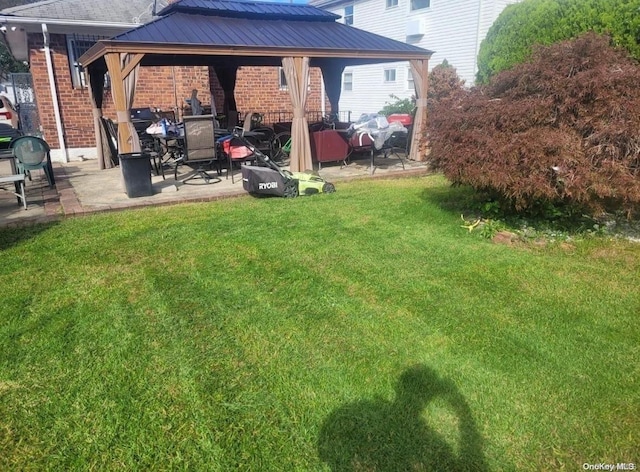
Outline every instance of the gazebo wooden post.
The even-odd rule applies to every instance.
[[[428,116],[427,105],[428,81],[428,59],[411,60],[410,64],[416,91],[416,111],[413,123],[413,128],[411,140],[411,147],[409,155],[409,159],[419,161],[426,160],[428,144],[426,134]]]
[[[120,153],[128,153],[140,150],[140,143],[131,120],[130,100],[125,89],[125,81],[130,79],[129,75],[135,72],[145,54],[107,53],[105,56],[105,61],[111,78],[112,94],[116,111],[118,127],[118,149]]]

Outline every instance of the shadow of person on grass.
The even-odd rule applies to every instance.
[[[326,420],[321,429],[318,441],[318,451],[320,459],[329,465],[332,471],[487,471],[482,450],[482,439],[478,432],[469,406],[453,382],[439,377],[433,370],[423,365],[416,365],[405,370],[398,379],[394,402],[383,399],[366,400],[346,405],[333,412]],[[425,415],[425,409],[434,400],[443,405],[449,417],[454,417],[457,424],[457,445],[449,442],[428,422],[436,420]]]

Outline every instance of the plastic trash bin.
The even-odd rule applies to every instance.
[[[137,152],[135,153],[125,153],[119,155],[121,169],[123,177],[126,193],[129,198],[148,196],[153,195],[151,176],[151,165],[150,161],[151,157],[149,153],[143,153]]]

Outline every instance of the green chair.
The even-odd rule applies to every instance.
[[[16,138],[12,141],[10,146],[16,161],[18,173],[25,174],[31,180],[31,170],[42,169],[46,176],[50,187],[54,186],[55,182],[50,155],[50,149],[48,145],[43,139],[33,136],[24,136]]]

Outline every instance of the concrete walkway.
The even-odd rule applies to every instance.
[[[218,182],[207,184],[199,179],[184,184],[176,181],[170,170],[166,170],[165,177],[152,175],[152,183],[154,194],[148,197],[128,198],[125,192],[119,168],[99,170],[97,160],[68,162],[64,164],[54,163],[56,188],[50,189],[43,171],[33,171],[31,181],[27,180],[27,193],[28,209],[24,210],[10,192],[0,190],[0,227],[28,225],[53,221],[66,217],[84,215],[93,213],[151,206],[207,201],[244,195],[240,171],[234,170],[234,184],[224,169]],[[387,158],[376,156],[373,174],[368,156],[355,156],[346,167],[337,163],[324,165],[319,174],[328,181],[335,183],[339,192],[339,182],[356,179],[393,178],[426,174],[429,170],[427,163],[404,160],[405,166],[404,171],[399,159],[393,155]],[[0,175],[10,174],[9,162],[0,162]]]

